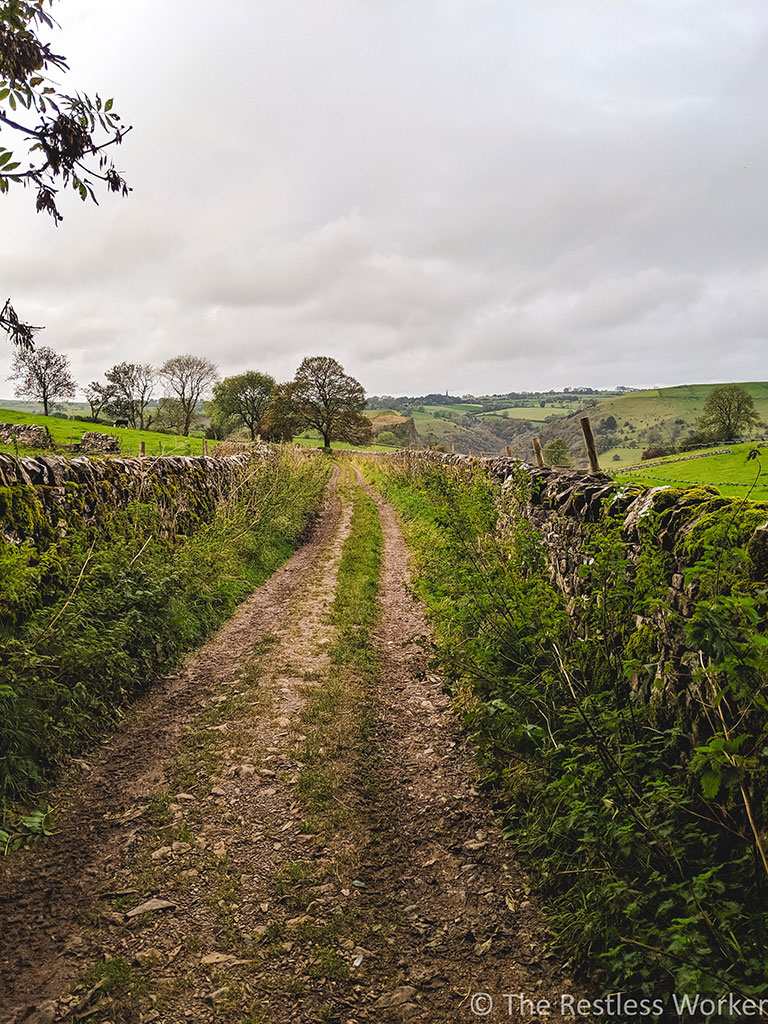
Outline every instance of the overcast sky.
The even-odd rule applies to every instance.
[[[34,212],[34,192],[17,189],[0,199],[0,304],[10,295],[20,316],[47,326],[39,341],[69,354],[78,380],[86,382],[120,359],[158,363],[181,351],[210,356],[225,375],[254,367],[287,380],[304,355],[332,354],[373,393],[492,392],[580,385],[607,386],[768,379],[768,5],[762,0],[222,0],[60,0],[53,48],[70,59],[66,88],[115,97],[115,108],[134,128],[115,156],[133,191],[127,199],[106,195],[98,208],[68,196],[61,226]],[[0,341],[0,395],[11,396],[9,347]]]

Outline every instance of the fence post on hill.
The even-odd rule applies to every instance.
[[[455,454],[455,443],[453,442],[451,442],[451,454]]]
[[[539,437],[535,435],[532,440],[536,463],[539,468],[545,468],[545,463],[543,453]]]
[[[589,417],[585,416],[580,418],[579,422],[582,430],[589,459],[591,473],[599,473],[600,469],[596,447]]]
[[[202,442],[202,452],[203,456],[208,456],[209,453],[208,440],[207,438],[204,438]]]
[[[146,455],[146,441],[141,440],[143,441],[140,441],[140,457],[145,457]]]
[[[512,456],[511,446],[507,445],[506,447],[505,445],[505,451],[506,457],[511,458]]]

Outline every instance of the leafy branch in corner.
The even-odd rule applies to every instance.
[[[104,100],[97,93],[93,99],[84,93],[66,94],[48,73],[68,71],[67,60],[39,38],[39,33],[55,26],[55,22],[46,9],[54,0],[0,0],[0,195],[7,194],[12,183],[36,189],[35,211],[48,213],[57,225],[63,218],[56,203],[60,186],[72,187],[83,201],[89,199],[98,204],[95,188],[102,186],[109,192],[126,195],[131,190],[106,151],[120,143],[131,127],[124,127],[111,98]],[[33,347],[36,328],[20,320],[8,301],[0,314],[0,325],[14,344],[27,349]],[[10,131],[15,132],[16,146],[9,148]]]
[[[20,348],[29,351],[34,348],[34,334],[42,329],[23,322],[19,319],[9,299],[8,299],[0,312],[0,326],[8,335],[12,343]]]

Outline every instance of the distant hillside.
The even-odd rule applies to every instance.
[[[639,462],[643,450],[650,445],[674,443],[690,434],[703,411],[706,398],[716,384],[696,384],[640,391],[626,388],[600,392],[587,389],[486,396],[442,396],[435,394],[418,397],[371,397],[368,414],[374,420],[376,433],[384,429],[387,415],[395,425],[411,418],[416,432],[415,444],[448,450],[499,453],[509,446],[514,454],[530,462],[533,458],[532,439],[537,434],[543,443],[560,436],[568,443],[575,466],[587,466],[579,418],[589,414],[597,440],[602,464],[607,470]],[[752,394],[760,419],[768,423],[768,382],[748,382],[740,385]]]
[[[499,454],[522,433],[527,436],[549,418],[561,419],[573,410],[582,410],[585,402],[591,397],[583,394],[550,391],[542,393],[522,393],[464,398],[431,394],[426,396],[390,398],[375,396],[369,399],[367,414],[373,421],[376,434],[384,424],[383,415],[412,420],[415,434],[410,443],[449,451]],[[603,392],[604,397],[614,396],[615,392]],[[385,406],[387,400],[392,404]]]
[[[718,384],[696,384],[634,392],[602,399],[583,410],[542,424],[532,424],[516,436],[512,443],[514,453],[527,460],[532,458],[532,437],[537,433],[543,444],[555,437],[561,437],[569,444],[575,466],[586,466],[587,462],[579,420],[581,415],[588,414],[597,440],[602,465],[608,470],[639,462],[643,450],[651,445],[677,443],[688,435],[703,412],[707,396]],[[744,382],[739,385],[751,394],[763,425],[754,435],[762,438],[768,422],[768,382]]]

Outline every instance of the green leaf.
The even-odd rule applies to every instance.
[[[713,799],[717,794],[720,788],[721,781],[721,777],[720,773],[713,770],[707,770],[701,777],[702,789],[704,796],[708,799]]]
[[[4,151],[2,155],[0,155],[0,167],[1,167],[8,163],[12,156],[13,155],[11,151]]]
[[[106,112],[110,111],[113,105],[113,99],[111,98],[106,101],[104,108],[105,112]]]

